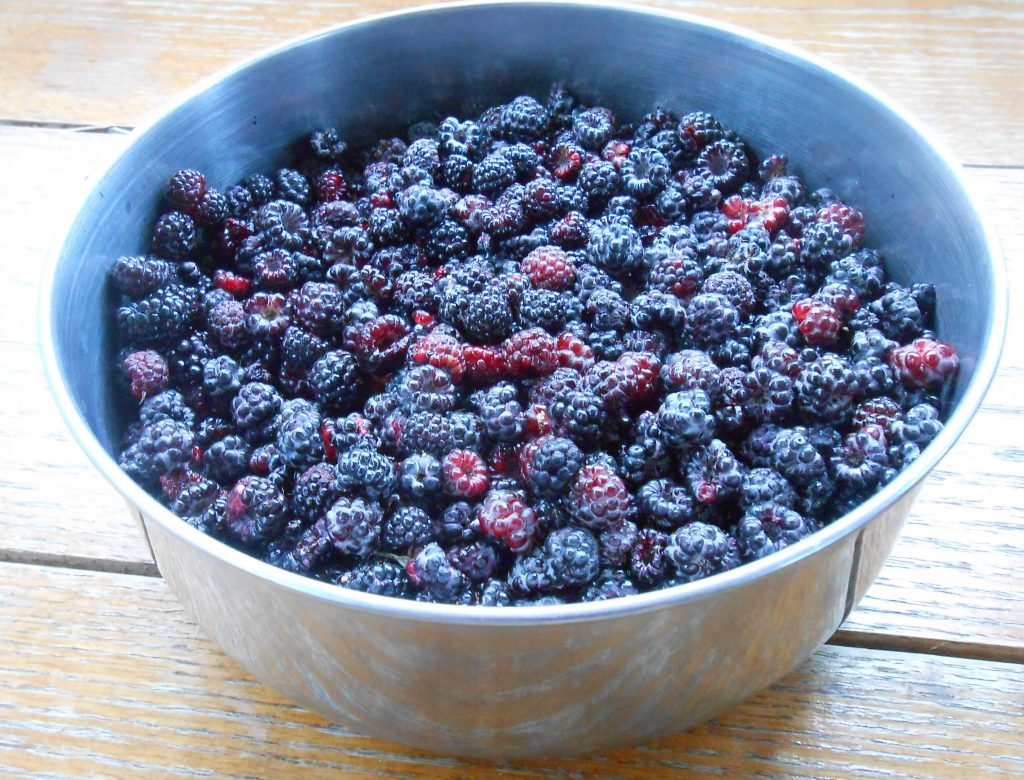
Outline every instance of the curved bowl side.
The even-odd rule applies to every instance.
[[[353,730],[439,753],[506,759],[574,755],[631,744],[689,728],[738,703],[779,679],[818,648],[838,627],[852,605],[853,592],[877,572],[858,571],[858,561],[883,561],[891,547],[915,497],[908,494],[862,529],[866,543],[854,534],[816,555],[735,588],[700,599],[637,614],[528,626],[461,625],[348,610],[334,603],[310,604],[310,598],[280,588],[187,543],[146,518],[146,528],[162,575],[189,612],[214,640],[256,677],[295,701]]]

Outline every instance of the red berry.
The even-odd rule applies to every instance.
[[[522,495],[509,490],[496,490],[488,493],[478,510],[477,517],[480,527],[484,534],[502,540],[513,553],[526,552],[535,542],[539,529],[539,523],[534,511],[525,501]]]
[[[653,204],[646,204],[637,210],[635,221],[636,225],[649,228],[656,234],[658,233],[669,224]]]
[[[601,156],[604,160],[612,163],[618,171],[626,160],[631,150],[630,145],[623,141],[613,139],[606,144],[602,151]]]
[[[532,462],[538,450],[543,442],[539,439],[534,439],[520,446],[518,450],[518,461],[520,473],[524,481],[528,482],[530,478],[530,473]]]
[[[503,343],[504,354],[511,374],[518,378],[547,376],[558,367],[558,346],[554,338],[540,328],[532,328],[516,333]]]
[[[575,265],[566,253],[557,246],[542,246],[530,252],[522,262],[521,270],[527,277],[535,288],[547,289],[557,291],[567,290],[575,280],[576,272]]]
[[[213,282],[215,287],[226,291],[237,298],[243,298],[248,295],[252,287],[252,281],[247,278],[226,270],[217,270],[214,274]]]
[[[583,150],[571,144],[560,144],[553,149],[549,159],[549,166],[553,174],[560,180],[574,180],[582,167],[584,155]]]
[[[454,337],[440,334],[431,334],[418,340],[414,343],[409,352],[409,356],[412,362],[418,364],[428,364],[446,371],[451,377],[454,382],[460,382],[466,370],[465,347],[461,344]]]
[[[200,474],[191,471],[187,469],[177,469],[159,477],[159,481],[164,494],[170,499],[175,499],[188,484],[197,482],[202,478]]]
[[[752,363],[754,368],[763,365],[778,373],[785,375],[792,379],[800,374],[802,367],[799,354],[795,349],[780,341],[769,340],[763,344],[759,353]]]
[[[337,461],[337,450],[334,444],[334,434],[335,422],[332,418],[327,418],[322,421],[320,432],[321,437],[324,447],[325,454],[328,460],[333,463]]]
[[[564,332],[557,338],[557,358],[559,366],[572,368],[584,374],[594,365],[595,359],[594,353],[590,346],[569,332]]]
[[[570,211],[550,228],[549,235],[550,240],[562,247],[569,248],[578,248],[583,246],[588,242],[589,231],[585,217],[577,211]]]
[[[607,466],[599,463],[581,468],[570,490],[568,507],[575,522],[592,530],[600,531],[622,520],[629,519],[635,511],[633,500],[623,480]]]
[[[216,243],[218,251],[233,260],[236,252],[244,240],[252,235],[253,227],[249,222],[234,218],[227,218],[218,233]]]
[[[698,502],[707,504],[714,503],[717,497],[717,488],[715,484],[707,481],[703,481],[698,484],[695,490],[695,496]]]
[[[616,409],[632,404],[641,404],[654,399],[661,363],[655,356],[647,353],[626,352],[614,362],[602,361],[594,365],[587,374],[586,381],[591,390],[601,398],[607,408]]]
[[[853,417],[853,427],[864,429],[868,427],[876,427],[885,432],[889,432],[895,422],[903,419],[903,413],[899,404],[888,398],[880,397],[867,400],[858,406]]]
[[[413,322],[417,325],[422,326],[425,328],[431,328],[435,323],[435,319],[433,315],[426,311],[422,310],[415,310],[413,313]]]
[[[836,343],[842,323],[838,312],[825,302],[813,299],[803,299],[792,305],[793,316],[799,324],[799,330],[807,344],[811,346],[831,346]]]
[[[861,212],[849,206],[837,202],[818,210],[817,217],[818,221],[834,223],[842,227],[846,235],[851,239],[853,247],[857,247],[863,242],[865,235],[864,220]]]
[[[536,222],[545,221],[555,216],[558,211],[558,204],[555,197],[556,185],[550,178],[544,177],[530,180],[524,187],[523,206],[527,217]]]
[[[518,465],[517,458],[517,451],[514,446],[499,444],[492,449],[486,461],[491,473],[495,475],[514,476],[517,474]]]
[[[409,346],[408,324],[401,318],[395,315],[382,315],[360,325],[345,328],[344,339],[345,347],[351,351],[363,364],[372,369],[384,369],[396,367],[404,358]]]
[[[336,168],[329,168],[319,175],[316,180],[316,194],[321,203],[329,203],[333,200],[341,200],[348,191],[348,186],[345,182],[345,177],[343,173]]]
[[[166,361],[159,353],[149,350],[144,350],[131,353],[123,360],[123,369],[131,384],[131,391],[136,399],[141,400],[156,394],[167,388],[169,381],[169,369]]]
[[[789,220],[789,202],[784,197],[771,197],[761,200],[745,199],[738,195],[733,195],[721,204],[720,209],[728,218],[728,232],[732,234],[737,232],[745,226],[758,224],[773,235]]]
[[[463,353],[467,375],[471,382],[483,385],[491,385],[508,375],[508,368],[504,351],[500,348],[488,346],[464,345]]]
[[[646,403],[654,398],[657,390],[657,383],[661,367],[661,362],[654,354],[639,352],[626,352],[617,359],[616,364],[617,370],[626,380],[627,399],[629,403],[638,404]]]
[[[869,436],[885,445],[887,444],[887,438],[886,431],[880,425],[870,424],[862,426],[861,431]]]
[[[911,344],[893,349],[889,355],[890,366],[905,386],[922,388],[941,384],[945,380],[955,374],[959,366],[959,358],[954,347],[948,344],[927,339],[916,339]]]
[[[450,495],[468,499],[474,499],[484,494],[490,485],[488,469],[482,458],[477,453],[467,450],[453,450],[442,460],[442,469],[444,490]]]
[[[452,210],[453,217],[467,228],[472,234],[479,234],[483,229],[483,217],[493,206],[492,201],[483,195],[469,194],[458,200]]]

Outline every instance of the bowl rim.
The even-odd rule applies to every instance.
[[[905,497],[943,458],[973,418],[994,378],[1006,333],[1009,300],[1005,261],[995,230],[958,163],[932,132],[874,87],[797,46],[728,23],[663,9],[594,0],[478,0],[468,3],[444,3],[360,17],[268,47],[199,81],[150,115],[131,132],[128,143],[86,180],[81,196],[72,200],[73,206],[49,253],[40,287],[37,327],[44,372],[56,403],[75,440],[95,466],[133,508],[173,536],[228,565],[298,595],[381,616],[458,625],[526,626],[601,620],[642,613],[699,601],[750,583],[811,556],[853,534]],[[729,36],[775,57],[813,67],[858,89],[924,140],[960,188],[981,227],[994,293],[987,329],[971,381],[937,437],[925,448],[920,457],[871,498],[805,539],[766,558],[695,582],[607,601],[545,606],[495,607],[434,604],[358,592],[277,568],[199,531],[177,517],[125,474],[92,432],[68,391],[56,356],[53,293],[61,257],[82,208],[114,165],[161,121],[216,84],[269,57],[348,30],[418,15],[521,7],[545,7],[603,11],[668,19],[685,27]],[[146,525],[141,526],[151,552]]]

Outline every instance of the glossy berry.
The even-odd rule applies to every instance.
[[[383,524],[381,534],[381,549],[398,554],[406,554],[412,549],[427,543],[434,535],[433,523],[430,516],[424,509],[414,506],[403,506],[398,508],[386,518]]]
[[[534,544],[539,526],[537,517],[534,511],[520,494],[506,490],[491,490],[485,497],[477,512],[477,517],[482,533],[504,542],[511,552],[520,553],[529,549]]]
[[[398,491],[415,501],[427,502],[433,499],[440,493],[441,485],[441,466],[437,459],[424,452],[418,452],[403,460],[398,466]]]
[[[268,541],[276,535],[286,519],[286,503],[284,495],[272,481],[259,477],[245,477],[238,482],[228,494],[223,523],[224,529],[244,545],[254,545]]]
[[[758,560],[770,554],[783,549],[809,536],[814,531],[814,526],[803,518],[797,511],[770,503],[764,503],[751,508],[740,520],[737,527],[737,539],[740,554],[744,560]]]
[[[498,555],[493,546],[487,542],[478,540],[467,544],[451,548],[447,553],[449,563],[473,583],[487,582],[498,566]]]
[[[846,435],[841,446],[834,450],[831,460],[832,470],[838,483],[862,491],[869,490],[877,486],[882,479],[889,464],[886,442],[883,436],[876,437],[869,432],[864,430]]]
[[[134,299],[139,299],[177,280],[177,271],[175,265],[156,256],[125,256],[117,259],[110,271],[111,280],[118,291]]]
[[[622,520],[630,519],[635,511],[634,502],[624,482],[612,469],[604,465],[586,465],[579,471],[569,491],[567,504],[572,520],[580,525],[595,531],[601,531]]]
[[[469,590],[469,581],[465,575],[451,564],[440,547],[431,542],[406,563],[406,573],[413,585],[441,603],[455,603],[458,598]]]
[[[376,449],[369,438],[363,438],[357,445],[338,455],[337,466],[340,482],[345,489],[361,492],[371,499],[377,500],[385,498],[391,494],[396,485],[397,477],[396,468],[393,460]]]
[[[194,292],[179,285],[171,285],[158,289],[146,297],[130,303],[118,309],[117,321],[123,340],[131,346],[167,345],[186,335],[198,312],[197,297]]]
[[[774,438],[771,447],[771,463],[787,480],[796,485],[805,485],[825,475],[825,462],[806,430],[797,428],[780,431]]]
[[[340,412],[350,411],[360,395],[358,366],[354,356],[343,350],[335,350],[325,354],[314,363],[309,372],[309,380],[318,401],[329,411]]]
[[[641,486],[637,493],[637,502],[640,517],[649,524],[661,530],[670,531],[681,526],[693,519],[694,506],[692,497],[688,490],[669,479],[662,478],[651,481]]]
[[[328,510],[324,518],[320,523],[331,546],[339,553],[359,558],[366,558],[378,548],[382,529],[382,516],[379,506],[360,498],[352,499],[342,496]]]
[[[180,261],[186,259],[196,247],[198,235],[194,220],[184,212],[172,211],[163,215],[157,220],[153,233],[153,251],[158,255],[172,261]]]
[[[575,279],[576,269],[572,259],[560,248],[553,246],[542,246],[530,252],[522,261],[521,269],[534,287],[557,291],[569,289]]]
[[[939,410],[933,405],[926,403],[920,403],[910,408],[905,414],[903,420],[893,425],[893,438],[923,446],[930,442],[943,429],[943,424],[939,418]]]
[[[924,338],[914,340],[911,344],[893,349],[889,354],[889,363],[896,375],[907,387],[914,388],[937,387],[957,372],[959,365],[959,358],[954,347],[948,344]]]
[[[544,542],[544,556],[547,560],[548,573],[554,588],[559,589],[585,586],[596,579],[600,570],[599,549],[598,543],[591,533],[582,528],[562,528],[552,532]]]
[[[733,569],[740,565],[740,557],[736,541],[716,526],[701,522],[693,522],[679,528],[670,535],[666,551],[666,555],[675,572],[676,578],[679,582],[692,582],[715,574]]]
[[[126,356],[122,363],[122,368],[129,381],[132,394],[140,401],[165,389],[169,381],[169,369],[165,360],[160,354],[151,350],[140,350]]]
[[[803,299],[793,304],[792,310],[794,318],[799,324],[799,331],[808,345],[829,347],[834,345],[838,339],[842,323],[840,316],[837,310],[830,305],[822,301],[810,299]]]
[[[558,367],[557,342],[552,336],[539,328],[532,328],[516,333],[503,344],[506,365],[512,376],[517,378],[546,376],[551,373]]]
[[[404,598],[409,590],[409,582],[404,568],[389,558],[371,559],[357,564],[350,570],[342,573],[335,581],[338,585],[349,589],[377,595]]]
[[[444,491],[451,496],[472,500],[481,497],[488,489],[490,482],[488,470],[483,460],[477,453],[467,450],[456,449],[447,454],[441,464]]]
[[[342,487],[337,470],[333,465],[320,463],[307,469],[297,476],[294,483],[290,504],[292,511],[305,522],[311,523],[323,518],[328,508],[342,495]]]
[[[709,442],[714,434],[715,422],[711,412],[711,402],[707,393],[700,389],[678,391],[666,396],[658,410],[658,426],[662,436],[669,445],[678,449],[684,449]]]
[[[660,586],[665,580],[669,572],[670,564],[667,554],[668,536],[662,532],[652,529],[644,529],[639,532],[637,540],[632,549],[630,560],[630,569],[633,579],[639,587],[648,589]]]
[[[523,469],[527,484],[535,494],[543,498],[555,498],[565,493],[574,480],[583,464],[583,456],[580,450],[570,439],[554,436],[548,436],[538,440],[527,469]]]

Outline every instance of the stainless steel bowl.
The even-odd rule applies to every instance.
[[[922,481],[964,430],[994,375],[1006,319],[1006,286],[997,242],[954,166],[917,125],[872,91],[819,62],[756,36],[706,21],[663,13],[590,4],[504,3],[430,8],[358,21],[275,49],[215,78],[135,133],[131,144],[91,186],[44,281],[41,322],[43,356],[53,392],[72,431],[95,465],[137,511],[162,575],[201,626],[257,677],[291,698],[357,731],[440,752],[497,757],[523,757],[593,751],[685,729],[735,704],[784,675],[829,637],[863,595],[887,556]],[[963,358],[955,406],[945,429],[917,462],[865,504],[817,534],[773,557],[694,584],[605,603],[509,609],[419,604],[348,591],[277,570],[205,536],[174,517],[119,470],[114,458],[126,411],[117,407],[110,372],[115,347],[106,270],[118,255],[140,252],[156,209],[155,195],[170,172],[186,166],[202,169],[218,187],[284,160],[288,143],[316,126],[335,124],[352,137],[397,130],[410,121],[472,111],[523,92],[542,93],[559,79],[625,117],[636,117],[653,106],[711,110],[763,152],[783,151],[812,185],[832,187],[865,212],[871,243],[884,252],[898,281],[931,280],[939,290],[939,334],[956,343]]]

